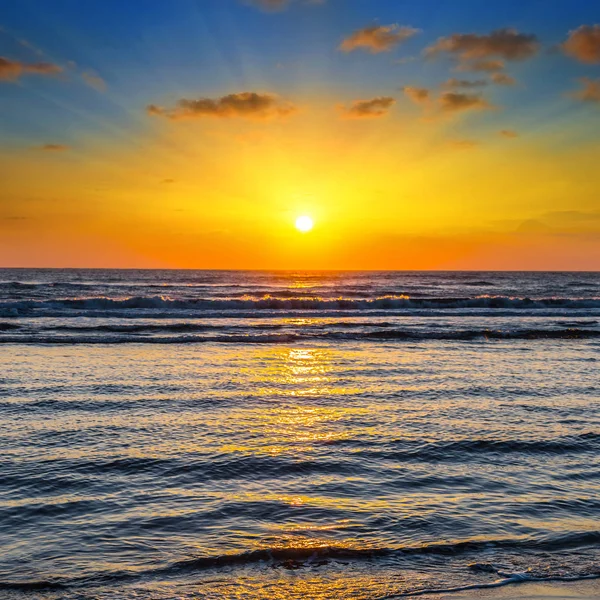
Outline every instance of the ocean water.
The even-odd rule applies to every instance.
[[[532,580],[575,579],[600,576],[600,273],[359,273],[69,270],[0,270],[0,598],[87,599],[245,598],[383,599]]]

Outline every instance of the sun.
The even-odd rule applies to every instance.
[[[297,218],[295,222],[295,225],[298,230],[303,233],[306,233],[312,230],[314,224],[312,218],[306,215],[302,215]]]

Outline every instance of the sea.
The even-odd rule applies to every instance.
[[[5,599],[345,599],[380,600],[407,597],[449,597],[456,591],[542,581],[567,581],[600,577],[600,272],[299,272],[159,270],[0,269],[0,598]]]

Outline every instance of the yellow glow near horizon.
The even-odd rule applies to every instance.
[[[306,233],[312,230],[314,225],[313,219],[311,217],[304,215],[297,217],[295,223],[295,227],[302,233]]]

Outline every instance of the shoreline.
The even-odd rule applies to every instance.
[[[437,593],[424,593],[419,597],[435,600],[563,600],[600,600],[600,576],[590,577],[590,578],[573,581],[536,581],[510,582],[494,587],[490,586],[452,591],[441,591]],[[410,596],[398,596],[391,596],[389,600]]]

